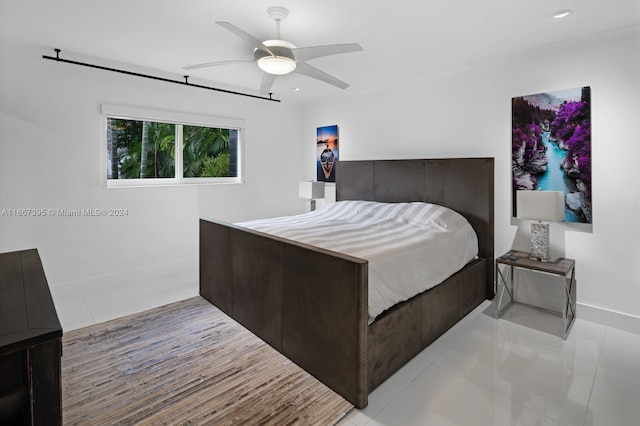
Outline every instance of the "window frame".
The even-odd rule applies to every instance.
[[[142,187],[198,185],[244,183],[244,137],[246,122],[242,119],[231,118],[153,109],[109,104],[101,104],[102,119],[101,128],[102,151],[101,158],[102,179],[106,188],[128,187]],[[176,131],[175,164],[174,169],[176,175],[172,178],[107,179],[107,127],[109,118],[168,123],[176,125]],[[237,147],[237,177],[183,177],[182,134],[184,125],[238,130]]]

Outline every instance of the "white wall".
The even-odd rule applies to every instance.
[[[43,49],[0,41],[0,208],[128,208],[129,216],[120,218],[0,217],[0,252],[38,247],[57,303],[63,299],[71,301],[59,310],[63,324],[72,322],[91,301],[116,303],[117,286],[133,286],[156,306],[166,300],[158,295],[176,290],[167,287],[169,280],[184,283],[183,295],[197,290],[197,222],[202,215],[232,221],[300,212],[305,206],[297,197],[298,180],[315,178],[315,128],[336,123],[340,126],[340,159],[359,159],[476,156],[493,156],[496,160],[496,255],[511,248],[526,249],[528,229],[510,224],[510,100],[514,96],[586,85],[591,86],[593,106],[593,196],[594,220],[592,232],[576,231],[568,225],[552,225],[556,254],[577,259],[579,317],[589,315],[611,323],[617,316],[623,321],[640,317],[640,227],[636,217],[640,207],[639,179],[636,163],[640,156],[636,122],[640,114],[640,29],[635,28],[522,53],[506,58],[399,84],[394,91],[364,94],[350,93],[343,100],[323,100],[300,109],[298,105],[260,101],[42,60]],[[108,103],[239,118],[247,121],[246,142],[247,183],[242,185],[154,188],[105,189],[101,174],[100,103]],[[91,314],[95,321],[107,319],[96,307]]]
[[[203,216],[232,221],[302,212],[305,204],[297,196],[298,181],[303,177],[303,166],[295,158],[301,158],[301,111],[294,105],[242,97],[44,60],[41,55],[53,53],[45,49],[2,41],[0,47],[0,209],[37,208],[49,209],[120,208],[129,210],[126,217],[24,217],[0,216],[0,252],[38,247],[57,304],[64,304],[59,311],[64,326],[93,299],[119,285],[138,286],[138,292],[152,299],[164,291],[176,291],[167,287],[167,275],[182,281],[184,293],[197,293],[198,219]],[[246,184],[237,184],[150,188],[106,188],[104,184],[100,105],[103,103],[245,119]],[[107,319],[98,313],[91,312],[95,321]],[[77,304],[65,304],[65,296]],[[168,300],[159,297],[156,304]]]
[[[510,200],[510,122],[512,97],[581,86],[592,86],[593,231],[584,231],[584,227],[553,223],[551,232],[556,252],[551,255],[574,258],[577,262],[579,317],[613,323],[621,316],[626,323],[616,325],[640,331],[640,223],[637,218],[640,207],[640,181],[637,164],[640,153],[637,122],[640,115],[640,26],[526,52],[438,75],[425,75],[423,79],[398,84],[394,91],[352,95],[347,99],[334,102],[327,100],[306,106],[304,120],[305,139],[312,139],[316,127],[338,123],[340,134],[340,156],[341,160],[495,156],[495,206],[496,256],[512,248],[528,250],[528,226],[511,224]],[[309,145],[305,154],[306,162],[312,170],[315,159],[314,147]]]

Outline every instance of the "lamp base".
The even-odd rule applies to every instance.
[[[314,199],[310,199],[306,200],[306,211],[309,212],[314,211],[316,208],[316,200]]]
[[[533,260],[538,260],[542,262],[546,262],[550,259],[549,242],[549,223],[535,222],[531,224],[531,249],[529,258]]]

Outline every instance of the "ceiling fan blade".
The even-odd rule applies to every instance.
[[[304,62],[310,59],[344,53],[354,52],[363,50],[361,46],[357,43],[348,43],[344,44],[325,45],[291,49],[297,62]]]
[[[253,47],[257,49],[262,50],[269,53],[270,55],[275,56],[268,47],[264,45],[261,41],[232,24],[228,22],[222,21],[216,21],[216,23],[244,40],[248,43]]]
[[[255,60],[253,59],[250,59],[246,60],[239,60],[219,61],[206,63],[191,65],[183,67],[183,69],[188,70],[203,68],[216,66],[221,65],[233,64],[240,63],[255,62]]]
[[[342,89],[346,89],[350,85],[345,82],[335,77],[308,64],[303,62],[304,63],[298,63],[296,68],[293,72],[317,79]]]
[[[268,95],[270,92],[272,86],[277,76],[273,74],[270,74],[265,72],[263,75],[260,88],[260,94],[264,96]]]

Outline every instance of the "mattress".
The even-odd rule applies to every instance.
[[[370,323],[385,310],[396,304],[437,285],[478,256],[478,240],[473,228],[463,216],[451,209],[430,203],[384,203],[365,201],[339,201],[305,214],[237,223],[236,225],[326,249],[365,259],[369,262],[369,280],[368,305]]]

